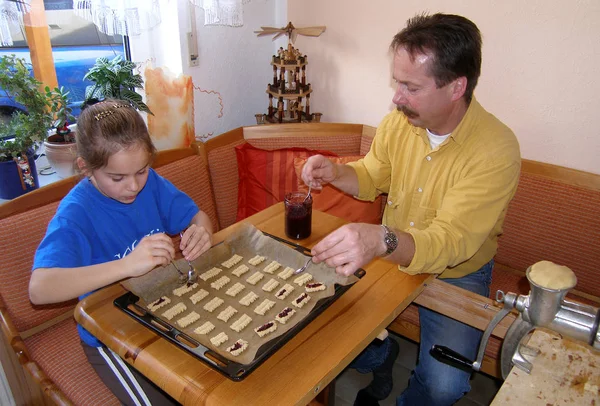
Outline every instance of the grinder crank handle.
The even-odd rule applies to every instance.
[[[447,347],[439,345],[433,345],[429,353],[438,361],[469,372],[472,370],[479,371],[481,367],[487,343],[491,334],[494,329],[507,314],[513,309],[518,295],[509,292],[505,295],[500,289],[496,293],[496,301],[504,304],[503,308],[493,318],[486,328],[480,342],[477,358],[474,362],[466,357]]]
[[[454,367],[465,371],[470,372],[474,369],[474,365],[473,361],[453,350],[445,346],[437,345],[437,344],[432,346],[430,353],[432,357],[441,362]]]

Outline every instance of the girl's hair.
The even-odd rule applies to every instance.
[[[151,157],[151,162],[156,154],[156,149],[152,142],[145,123],[139,113],[125,101],[113,99],[107,99],[95,104],[85,106],[80,115],[77,122],[77,148],[78,154],[86,163],[86,170],[94,170],[106,166],[110,157],[121,150],[137,145],[144,147]]]

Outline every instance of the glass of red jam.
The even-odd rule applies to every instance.
[[[304,239],[310,236],[311,232],[312,214],[312,206],[313,202],[312,197],[303,192],[291,192],[286,194],[284,202],[285,206],[285,232],[288,237],[294,239]]]

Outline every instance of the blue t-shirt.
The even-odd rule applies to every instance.
[[[46,234],[35,254],[33,268],[68,268],[94,265],[119,259],[129,254],[143,237],[158,233],[176,234],[187,227],[199,210],[194,201],[150,168],[147,182],[132,204],[124,204],[105,196],[95,188],[89,179],[82,180],[63,198],[54,217],[49,223]],[[80,337],[88,345],[98,347],[102,344],[87,331],[78,325]],[[80,297],[81,300],[91,292]]]

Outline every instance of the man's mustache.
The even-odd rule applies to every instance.
[[[416,118],[419,116],[418,113],[404,106],[397,105],[396,107],[398,111],[402,112],[406,117],[411,118]]]

